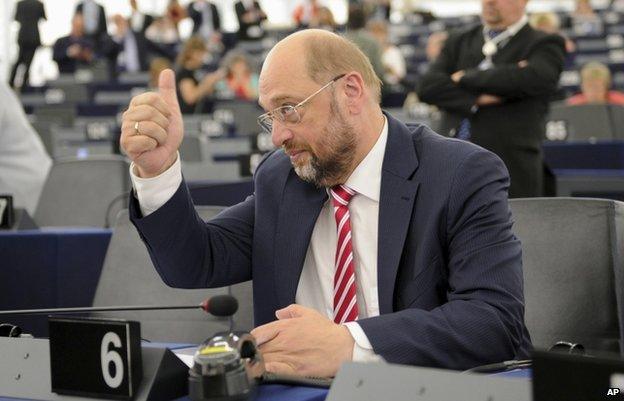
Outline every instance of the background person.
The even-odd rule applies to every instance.
[[[11,71],[9,81],[10,87],[16,88],[15,80],[19,66],[23,66],[24,70],[21,87],[28,87],[30,67],[36,51],[41,44],[40,35],[38,25],[39,21],[46,18],[45,10],[42,2],[38,0],[22,0],[17,3],[14,20],[20,23],[17,42],[19,47],[18,57]]]
[[[611,86],[611,72],[607,66],[598,62],[590,62],[583,67],[581,71],[581,88],[582,92],[571,97],[566,101],[570,105],[593,104],[607,104],[624,105],[624,93],[618,91],[610,90]]]
[[[84,35],[84,21],[81,13],[76,13],[72,18],[72,22],[70,35],[60,38],[54,43],[53,50],[53,59],[58,65],[59,72],[67,74],[76,72],[79,67],[88,67],[94,61],[95,57],[94,51],[95,45],[93,41]]]
[[[4,83],[0,83],[0,95],[3,100],[0,110],[0,194],[9,194],[13,196],[14,206],[24,208],[33,216],[44,184],[52,162],[39,136],[29,123],[21,105],[14,92]]]
[[[417,93],[421,101],[437,106],[444,112],[440,133],[469,140],[499,155],[509,170],[511,178],[510,197],[532,197],[541,195],[543,186],[543,167],[541,144],[545,128],[545,119],[551,95],[556,91],[563,66],[565,50],[563,38],[535,30],[529,25],[525,10],[527,0],[482,0],[482,24],[449,36],[441,53],[420,81]]]
[[[225,71],[220,69],[212,73],[206,74],[202,79],[198,79],[197,77],[203,64],[203,60],[207,53],[207,49],[205,44],[201,38],[197,37],[191,37],[185,44],[177,60],[177,86],[179,93],[180,108],[184,114],[191,114],[197,111],[202,111],[202,101],[209,95],[213,93],[215,83],[225,77]]]
[[[215,83],[215,91],[222,96],[242,100],[258,100],[258,74],[254,72],[248,56],[242,52],[230,51],[223,60],[222,67],[226,74],[224,78]]]

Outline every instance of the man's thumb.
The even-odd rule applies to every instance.
[[[175,109],[179,108],[179,105],[177,97],[176,89],[175,74],[173,70],[169,69],[165,69],[159,74],[158,90],[161,95],[167,104]]]

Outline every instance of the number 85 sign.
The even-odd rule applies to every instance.
[[[135,395],[142,377],[140,337],[140,327],[138,322],[119,320],[109,320],[89,318],[49,318],[51,377],[52,391],[56,393],[91,397],[121,399],[132,399]]]

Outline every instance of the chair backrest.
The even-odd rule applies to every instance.
[[[121,196],[130,189],[130,180],[128,171],[129,165],[125,158],[118,156],[99,156],[82,159],[74,158],[60,159],[55,161],[50,171],[40,197],[34,218],[38,226],[86,226],[105,227],[110,206]]]
[[[212,160],[210,153],[207,137],[200,135],[185,135],[183,140],[179,149],[181,159],[184,161],[193,162],[200,162],[208,160]]]
[[[150,259],[145,245],[141,240],[134,226],[130,223],[127,210],[123,210],[118,215],[93,302],[93,306],[146,305],[198,305],[205,299],[214,295],[230,293],[239,300],[239,308],[234,320],[236,330],[250,330],[253,326],[252,290],[251,282],[243,283],[228,287],[212,289],[180,289],[168,287],[162,280],[156,271]],[[152,341],[200,343],[218,331],[229,330],[228,320],[214,318],[198,310],[174,310],[101,313],[100,316],[138,320],[141,324],[142,337]],[[206,220],[219,213],[224,207],[208,206],[201,206],[196,208],[201,217]]]
[[[567,105],[563,103],[554,103],[551,107],[546,128],[546,135],[548,140],[596,140],[601,139],[612,140],[615,136],[612,121],[609,109],[607,105],[594,104],[576,105]],[[559,127],[563,123],[563,128]]]
[[[610,200],[574,198],[535,198],[531,199],[511,199],[510,205],[515,222],[514,231],[522,242],[525,289],[525,319],[535,348],[548,348],[558,341],[566,341],[583,344],[587,349],[623,352],[624,336],[624,203]]]
[[[612,123],[614,128],[614,133],[615,139],[620,140],[624,140],[624,106],[618,105],[609,105],[610,114],[612,119]]]
[[[215,104],[214,110],[213,114],[217,120],[220,114],[225,113],[232,116],[237,135],[254,135],[262,131],[257,122],[257,117],[264,112],[263,111],[256,102],[251,101],[229,100],[221,100]]]

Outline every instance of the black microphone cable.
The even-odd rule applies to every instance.
[[[490,364],[478,366],[464,371],[461,373],[483,373],[487,374],[491,373],[506,372],[517,369],[524,369],[532,367],[532,359],[525,359],[523,360],[511,360]],[[558,341],[547,350],[550,352],[555,352],[569,354],[586,355],[585,349],[583,345],[579,343],[574,343],[566,341]]]
[[[482,373],[486,374],[502,372],[506,372],[517,369],[523,369],[531,367],[532,362],[531,359],[527,359],[523,360],[510,360],[497,363],[490,364],[478,366],[464,371],[461,373]]]

